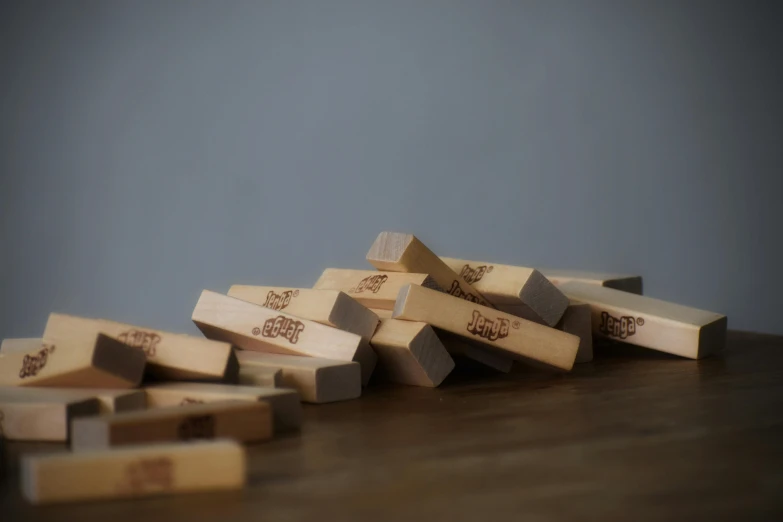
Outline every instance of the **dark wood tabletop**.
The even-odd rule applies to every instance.
[[[65,447],[61,445],[7,443],[5,476],[0,486],[0,520],[97,522],[252,521],[285,520],[385,521],[582,520],[611,521],[696,520],[714,521],[783,520],[783,337],[731,332],[726,351],[698,362],[619,344],[596,347],[596,361],[578,366],[568,375],[521,368],[508,375],[461,369],[437,389],[379,385],[368,388],[360,400],[306,407],[303,431],[249,448],[249,484],[243,491],[36,507],[27,504],[19,495],[18,455]]]

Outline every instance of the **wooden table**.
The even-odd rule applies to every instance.
[[[439,390],[388,386],[371,387],[360,400],[307,407],[303,432],[250,448],[250,486],[240,492],[44,507],[30,507],[19,497],[17,467],[19,453],[64,447],[8,442],[8,466],[0,491],[0,521],[130,522],[315,520],[372,521],[596,520],[601,521],[698,520],[720,521],[783,520],[783,337],[731,332],[728,349],[722,355],[696,362],[621,345],[598,348],[597,360],[563,376],[525,369],[506,375],[473,372],[452,375]]]

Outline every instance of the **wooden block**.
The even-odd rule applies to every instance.
[[[313,288],[322,289],[339,290],[347,294],[361,304],[374,310],[378,314],[377,310],[392,310],[400,289],[410,284],[415,284],[437,290],[442,290],[434,280],[426,274],[395,272],[380,272],[372,270],[359,270],[332,268],[326,268]]]
[[[571,304],[557,325],[556,328],[567,333],[573,334],[580,338],[580,341],[575,363],[583,363],[592,361],[593,357],[592,336],[592,316],[590,306],[586,304]]]
[[[71,420],[81,416],[99,415],[100,411],[100,402],[94,398],[81,398],[50,396],[46,398],[42,397],[38,399],[20,396],[2,396],[0,400],[0,433],[10,440],[47,441],[68,441]]]
[[[450,295],[475,303],[490,307],[495,307],[492,303],[441,260],[441,259],[413,235],[393,232],[381,232],[371,247],[366,257],[367,261],[379,270],[398,272],[429,274],[436,283]]]
[[[392,319],[393,311],[392,309],[388,310],[376,309],[372,309],[381,320],[386,319]]]
[[[462,337],[441,330],[436,333],[448,352],[455,357],[469,359],[482,365],[503,373],[509,373],[513,366],[513,359],[486,348],[473,342],[471,342]]]
[[[302,401],[312,403],[327,403],[358,398],[361,394],[361,370],[358,363],[319,358],[305,357],[244,351],[238,351],[237,356],[242,368],[254,367],[259,368],[279,368],[282,372],[283,387],[296,389]]]
[[[403,321],[392,319],[383,319],[371,342],[379,358],[379,371],[385,380],[401,384],[426,387],[437,387],[454,368],[453,360],[430,326],[425,323],[412,321]]]
[[[238,364],[229,343],[215,341],[194,336],[149,329],[107,320],[93,319],[51,313],[44,336],[44,340],[55,344],[59,340],[65,339],[75,343],[85,342],[100,332],[143,351],[147,360],[147,373],[159,379],[172,380],[221,381],[237,382]]]
[[[138,385],[144,373],[145,359],[144,354],[102,333],[96,333],[90,338],[83,338],[76,341],[57,336],[41,348],[33,351],[4,353],[0,355],[0,386],[35,386],[58,387],[103,388],[129,388]]]
[[[549,326],[555,326],[563,315],[570,302],[561,291],[537,270],[530,268],[477,261],[440,257],[455,272],[494,303],[498,309]]]
[[[229,290],[228,295],[245,301],[276,310],[284,310],[289,314],[352,333],[369,340],[377,328],[379,320],[376,314],[343,292],[336,290],[319,290],[315,289],[234,285]]]
[[[433,326],[491,347],[510,357],[526,362],[563,370],[570,370],[574,362],[579,344],[578,337],[503,312],[449,296],[442,293],[414,285],[401,289],[394,312],[394,318],[408,320],[426,322]]]
[[[726,341],[727,317],[723,315],[648,297],[586,283],[570,282],[560,287],[570,299],[590,305],[592,313],[592,328],[595,335],[693,359],[699,359],[723,348]]]
[[[7,338],[9,339],[4,339],[0,345],[0,353],[27,352],[41,349],[44,344],[42,338]]]
[[[243,349],[262,352],[306,356],[358,362],[361,366],[363,384],[367,382],[375,366],[377,358],[368,342],[357,335],[278,311],[210,291],[204,290],[193,312],[192,319],[206,337],[225,341]]]
[[[100,402],[100,414],[128,411],[133,411],[146,409],[146,394],[144,390],[134,389],[100,389],[78,388],[54,388],[48,387],[44,388],[26,387],[0,387],[0,400],[7,399],[13,399],[33,401],[43,401],[60,398],[66,398],[72,400],[95,398]]]
[[[263,402],[226,401],[159,408],[144,411],[120,413],[76,420],[72,424],[71,446],[74,451],[92,450],[140,444],[159,443],[205,439],[226,438],[243,442],[256,442],[270,440],[273,434],[273,423],[271,407]]]
[[[246,479],[246,460],[244,448],[235,441],[212,441],[138,446],[73,453],[61,453],[23,456],[21,462],[21,483],[23,496],[31,503],[39,504],[117,498],[142,497],[156,495],[238,489],[244,486]]]
[[[239,384],[245,386],[268,387],[276,388],[283,386],[282,375],[282,370],[279,368],[246,367],[244,368],[240,367],[239,374]]]
[[[643,292],[643,280],[641,276],[626,275],[606,273],[598,273],[583,271],[555,269],[538,269],[541,273],[557,286],[571,282],[578,282],[611,288],[627,292],[641,295]]]
[[[146,387],[148,408],[232,400],[251,402],[263,401],[270,405],[274,420],[275,431],[285,431],[301,427],[302,409],[299,395],[295,390],[283,388],[269,388],[199,383],[169,383]]]

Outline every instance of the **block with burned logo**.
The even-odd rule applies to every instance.
[[[32,395],[3,393],[0,396],[0,434],[11,440],[62,442],[68,439],[72,420],[78,417],[99,415],[100,411],[100,403],[96,398],[51,394]]]
[[[606,287],[627,292],[641,295],[643,292],[643,280],[641,276],[605,273],[571,270],[540,268],[539,271],[553,283],[557,286],[571,282],[577,282]]]
[[[373,309],[392,310],[400,289],[409,284],[415,284],[438,290],[442,290],[429,275],[424,274],[397,272],[380,272],[373,270],[362,270],[326,268],[314,286],[315,289],[341,290],[363,305]]]
[[[589,305],[573,303],[575,304],[570,304],[563,316],[556,326],[556,328],[565,332],[575,335],[580,338],[580,343],[575,362],[578,363],[590,362],[593,358],[592,327],[592,317]]]
[[[424,288],[412,285],[401,290],[393,315],[397,319],[426,322],[435,327],[490,347],[503,354],[524,362],[529,362],[557,369],[570,370],[574,362],[579,344],[579,338],[570,334],[532,322],[498,310],[455,298],[451,296]]]
[[[274,310],[228,296],[204,290],[192,314],[193,321],[208,338],[225,341],[243,349],[262,352],[288,354],[358,362],[361,366],[363,382],[367,382],[375,366],[376,357],[368,342],[357,335],[288,314],[283,311]]]
[[[596,285],[577,282],[568,282],[559,287],[573,301],[588,304],[591,308],[593,334],[599,336],[693,359],[702,358],[724,347],[726,340],[727,319],[725,315],[701,310],[669,302]]]
[[[379,319],[376,314],[343,292],[336,290],[326,290],[235,285],[230,288],[228,295],[236,298],[272,309],[284,311],[292,315],[356,334],[366,339],[371,337],[378,325]]]
[[[101,332],[141,351],[147,358],[147,373],[159,379],[172,380],[223,381],[236,382],[238,369],[238,365],[230,344],[189,335],[179,334],[139,327],[108,320],[84,318],[60,314],[51,314],[44,336],[44,341],[53,342],[52,336],[56,334],[59,338],[79,342]]]
[[[241,442],[256,442],[270,440],[273,435],[273,423],[271,407],[265,402],[224,401],[157,408],[143,411],[118,413],[75,420],[72,425],[71,446],[73,450],[78,451],[142,444],[222,438],[232,439]]]
[[[20,466],[22,494],[32,504],[42,504],[117,498],[133,498],[157,495],[239,489],[246,483],[246,463],[245,450],[238,442],[227,440],[144,445],[70,453],[23,455]]]
[[[545,277],[537,269],[493,263],[440,257],[453,270],[458,273],[469,283],[494,303],[499,309],[526,319],[551,326],[555,326],[564,313],[569,303],[567,298]]]

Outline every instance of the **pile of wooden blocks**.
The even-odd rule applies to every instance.
[[[301,402],[322,403],[358,398],[370,380],[428,387],[438,387],[461,360],[508,373],[514,361],[562,371],[592,359],[592,336],[613,339],[693,359],[708,355],[725,344],[727,317],[642,296],[642,278],[543,270],[437,256],[413,235],[383,231],[372,245],[366,258],[378,271],[327,268],[311,289],[233,285],[226,295],[204,290],[191,315],[205,339],[108,321],[51,313],[41,339],[6,339],[0,350],[0,433],[9,440],[70,441],[70,452],[22,457],[21,486],[26,499],[38,503],[240,488],[246,481],[244,444],[269,440],[277,433],[300,428]]]

